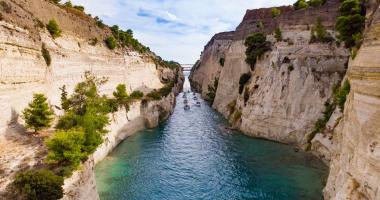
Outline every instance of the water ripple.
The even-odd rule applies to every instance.
[[[327,168],[319,161],[301,152],[295,153],[292,147],[259,139],[250,138],[239,133],[226,129],[226,123],[221,116],[209,107],[206,102],[201,101],[202,107],[194,107],[189,111],[183,110],[183,100],[181,94],[177,102],[177,106],[172,116],[166,123],[155,129],[143,131],[127,139],[121,144],[103,161],[96,166],[96,175],[98,190],[102,200],[160,200],[164,199],[173,200],[199,200],[226,199],[293,200],[320,200],[322,196],[322,177],[326,176]]]

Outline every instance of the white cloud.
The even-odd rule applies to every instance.
[[[159,0],[71,0],[76,4],[80,4],[85,6],[87,12],[91,13],[93,16],[97,15],[104,19],[105,22],[110,25],[116,24],[125,29],[129,28],[133,30],[136,38],[149,47],[159,55],[168,60],[175,60],[184,63],[194,63],[198,58],[204,46],[211,38],[216,33],[226,31],[234,30],[241,21],[247,9],[291,4],[296,0],[271,0],[273,1],[262,0]]]

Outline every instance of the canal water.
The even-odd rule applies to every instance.
[[[326,166],[312,156],[301,151],[296,152],[292,146],[277,143],[248,137],[236,131],[227,130],[228,123],[204,101],[200,99],[201,107],[196,107],[193,98],[193,94],[189,93],[187,97],[191,106],[191,110],[184,110],[184,101],[182,94],[178,96],[177,103],[174,113],[165,123],[154,129],[142,131],[128,138],[123,142],[105,159],[97,165],[95,170],[98,190],[101,200],[235,200],[246,199],[269,200],[322,200],[323,183],[326,178],[328,170]],[[186,81],[185,88],[189,87]]]

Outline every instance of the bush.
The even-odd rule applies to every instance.
[[[94,18],[95,22],[98,27],[104,29],[106,26],[101,19],[97,16],[95,17]]]
[[[307,4],[305,0],[299,0],[293,4],[293,6],[296,10],[301,9],[307,9],[309,7],[308,2]]]
[[[60,30],[58,25],[56,21],[53,19],[54,20],[50,20],[46,26],[47,29],[51,35],[54,39],[60,36],[61,36],[61,30]]]
[[[335,88],[334,95],[335,96],[334,99],[335,103],[339,106],[340,109],[343,113],[344,107],[344,105],[346,101],[346,98],[349,93],[351,88],[350,84],[348,80],[346,80],[340,88],[336,89]]]
[[[41,52],[46,64],[48,65],[46,66],[50,66],[51,64],[52,59],[51,58],[50,53],[46,47],[45,43],[42,44]]]
[[[73,5],[73,8],[82,12],[84,12],[85,8],[84,7],[79,5],[75,5],[74,7]]]
[[[218,78],[215,78],[213,84],[212,82],[209,86],[208,84],[208,93],[206,95],[208,99],[207,99],[212,105],[214,101],[215,100],[217,88],[218,88],[219,80]]]
[[[317,18],[317,20],[316,24],[311,30],[311,43],[315,42],[319,42],[326,43],[334,41],[334,38],[328,33],[326,29],[323,25],[320,18]]]
[[[160,93],[158,92],[160,91],[154,90],[152,91],[151,92],[147,94],[147,98],[148,97],[154,100],[160,100],[162,98]]]
[[[247,48],[245,54],[246,52],[246,62],[250,65],[252,70],[253,70],[255,65],[258,58],[266,52],[270,50],[271,50],[271,43],[268,41],[266,41],[266,36],[262,33],[255,33],[247,38],[245,41],[245,45]]]
[[[64,184],[64,180],[62,177],[54,175],[51,171],[45,170],[33,171],[29,170],[29,171],[22,172],[16,175],[14,182],[15,186],[24,197],[29,200],[55,200],[59,199],[63,197],[63,192],[62,185]]]
[[[108,48],[112,50],[116,48],[117,44],[117,42],[115,38],[116,37],[110,36],[105,40],[105,42]]]
[[[95,37],[95,38],[90,39],[90,40],[89,44],[93,46],[95,46],[98,42],[98,38]]]
[[[144,93],[140,91],[136,90],[138,91],[133,91],[130,96],[130,99],[141,99],[144,95]]]
[[[251,74],[249,73],[246,73],[242,74],[239,80],[239,94],[242,94],[245,84],[250,80],[251,76]]]
[[[128,113],[129,109],[129,97],[127,93],[125,84],[120,84],[116,87],[116,91],[113,92],[113,96],[115,97],[117,106],[120,107],[124,107]],[[112,107],[112,104],[110,104],[110,107]]]
[[[345,46],[348,48],[355,47],[359,48],[361,44],[361,40],[357,41],[357,35],[361,35],[365,25],[365,10],[361,4],[360,0],[345,0],[341,3],[340,10],[340,15],[337,20],[336,24],[336,28],[339,33],[338,37],[341,41],[345,42]]]
[[[28,107],[23,111],[23,116],[25,120],[27,129],[28,128],[33,128],[35,132],[36,132],[44,128],[50,127],[50,125],[53,119],[53,114],[54,114],[52,110],[47,102],[47,98],[42,94],[34,94],[33,97],[33,101],[29,103]]]
[[[72,166],[73,169],[75,169],[79,166],[81,161],[87,156],[85,152],[81,151],[85,141],[85,136],[83,130],[79,129],[72,129],[67,131],[58,131],[54,134],[53,138],[50,139],[45,142],[47,147],[49,151],[48,155],[47,160],[52,163],[56,163],[60,164],[64,166]]]
[[[281,15],[281,10],[277,8],[272,8],[271,10],[271,14],[273,18],[277,17]]]
[[[278,26],[275,30],[275,38],[277,42],[282,41],[282,33],[279,27]]]

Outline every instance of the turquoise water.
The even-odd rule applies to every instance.
[[[293,147],[264,140],[256,139],[245,136],[237,132],[226,129],[227,125],[223,118],[208,106],[206,102],[201,101],[202,107],[193,107],[188,111],[183,110],[182,94],[178,97],[176,110],[168,121],[155,129],[142,131],[127,139],[122,143],[103,161],[96,166],[96,178],[99,195],[102,200],[183,200],[192,199],[196,200],[243,199],[274,200],[322,200],[323,179],[327,174],[327,167],[314,157],[303,152],[295,152]],[[195,103],[190,93],[189,98],[190,104]]]

